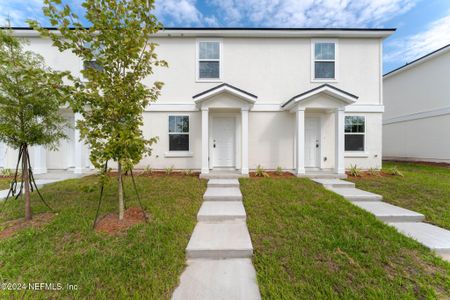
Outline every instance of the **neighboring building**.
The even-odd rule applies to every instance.
[[[257,29],[216,28],[180,29],[173,28],[159,32],[154,39],[160,45],[157,49],[159,56],[169,62],[169,68],[157,70],[156,75],[146,80],[149,84],[155,80],[163,81],[165,85],[158,102],[150,105],[144,114],[144,133],[146,137],[159,136],[159,141],[153,148],[152,156],[144,159],[137,167],[143,168],[149,165],[156,170],[172,166],[176,169],[196,169],[205,174],[216,168],[237,169],[244,175],[259,165],[267,169],[283,168],[303,177],[308,172],[326,171],[342,175],[352,163],[363,169],[381,167],[382,115],[383,111],[382,90],[382,41],[395,30],[389,29]],[[78,141],[78,131],[67,128],[70,140],[63,142],[59,151],[53,152],[37,147],[33,152],[33,162],[37,171],[44,172],[49,169],[67,169],[79,173],[89,168],[88,148]],[[30,49],[43,55],[50,66],[60,70],[68,70],[78,75],[83,64],[73,53],[60,53],[48,39],[43,39],[31,29],[15,30],[15,35],[27,38],[30,42]],[[5,149],[4,166],[13,168],[16,157],[13,151]],[[63,112],[72,124],[78,117],[65,108]]]
[[[383,157],[389,159],[441,162],[450,163],[450,44],[384,75],[384,96],[385,112],[383,120]]]

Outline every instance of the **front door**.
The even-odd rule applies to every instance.
[[[316,117],[306,117],[305,120],[305,167],[311,167],[316,168],[320,167],[320,118]]]
[[[213,117],[212,141],[213,151],[212,150],[213,162],[213,167],[235,167],[235,119],[232,117]]]

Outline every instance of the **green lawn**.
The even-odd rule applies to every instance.
[[[307,179],[294,178],[276,179],[267,178],[261,179],[241,179],[241,188],[248,217],[247,222],[255,251],[253,260],[257,273],[258,282],[263,299],[330,299],[335,298],[358,299],[387,299],[446,298],[450,297],[450,265],[434,255],[427,249],[416,242],[396,232],[396,230],[380,222],[372,215],[352,205],[351,203]]]
[[[141,192],[144,205],[152,220],[149,224],[137,225],[123,235],[114,237],[94,232],[91,228],[97,204],[98,194],[97,179],[93,177],[76,179],[45,186],[42,191],[51,206],[57,209],[59,213],[50,224],[40,229],[26,229],[11,237],[0,241],[0,282],[38,282],[72,284],[79,286],[77,291],[36,292],[22,291],[14,294],[0,290],[0,298],[34,298],[147,299],[168,299],[176,286],[185,264],[185,249],[196,223],[196,215],[199,209],[206,186],[205,182],[194,177],[171,177],[137,178],[138,187]],[[106,196],[101,214],[116,211],[116,180],[106,185]],[[23,216],[23,204],[10,201],[4,214],[0,215],[0,223]],[[33,194],[32,204],[35,214],[47,211]],[[126,178],[126,194],[131,198],[127,205],[137,206],[130,188],[130,179]]]
[[[0,176],[0,190],[10,189],[8,188],[10,188],[10,184],[12,180],[11,178],[1,178]]]
[[[412,163],[384,162],[383,168],[389,168],[396,166],[404,175],[404,177],[398,176],[385,177],[355,178],[349,179],[355,183],[357,187],[369,191],[383,195],[384,201],[425,214],[427,222],[432,223],[445,228],[450,229],[450,167],[431,166]]]

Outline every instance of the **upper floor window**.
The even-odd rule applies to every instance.
[[[91,69],[95,69],[99,71],[103,71],[103,67],[94,60],[90,61],[85,61],[83,62],[83,66],[84,70]]]
[[[365,151],[365,116],[345,116],[345,151]]]
[[[198,44],[197,56],[198,80],[220,80],[221,68],[221,41],[199,41]]]
[[[336,55],[337,45],[335,41],[314,41],[313,44],[313,80],[336,80]]]

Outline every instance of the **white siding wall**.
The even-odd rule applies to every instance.
[[[384,156],[389,158],[438,161],[450,161],[450,118],[450,114],[439,115],[439,112],[450,108],[450,50],[442,54],[384,79],[384,97],[385,109],[384,120],[388,123],[383,126],[384,133],[383,150]],[[430,111],[438,112],[433,116],[422,118],[416,118],[411,115]],[[401,118],[393,123],[389,122],[393,118]],[[411,118],[402,122],[401,117]]]
[[[272,104],[279,105],[294,96],[321,84],[311,81],[311,38],[223,38],[223,76],[222,81],[255,94],[258,98],[256,104]],[[359,96],[356,105],[381,105],[380,38],[338,38],[337,73],[338,81],[331,83],[339,88]],[[283,111],[257,112],[249,112],[249,166],[252,170],[259,164],[268,169],[274,169],[278,166],[288,169],[295,169],[294,148],[295,114]],[[160,58],[167,60],[170,68],[156,70],[155,76],[144,81],[149,85],[155,80],[162,80],[165,84],[158,104],[194,104],[192,96],[221,83],[196,82],[196,38],[165,38],[154,39],[160,45],[157,49]],[[192,157],[173,158],[165,157],[168,148],[168,117],[172,112],[154,112],[148,111],[144,113],[144,135],[148,137],[159,136],[159,141],[154,145],[152,156],[144,159],[137,167],[142,168],[148,166],[157,169],[173,166],[177,169],[201,169],[201,113],[197,111],[180,112],[175,108],[173,114],[190,115],[190,149]],[[346,166],[356,163],[361,168],[376,167],[381,166],[381,113],[356,113],[367,116],[367,158],[346,158]],[[30,38],[29,49],[42,54],[48,65],[59,70],[68,70],[77,76],[81,68],[81,62],[74,54],[67,52],[61,54],[48,39]],[[334,168],[334,115],[324,114],[322,120],[322,142],[323,146],[322,159],[326,155],[327,161],[322,163],[324,168]],[[57,152],[47,152],[47,163],[49,168],[66,168],[73,165],[73,153],[67,149],[74,142],[70,140],[62,143],[61,150]],[[8,148],[6,158],[6,167],[13,168],[17,153]]]

